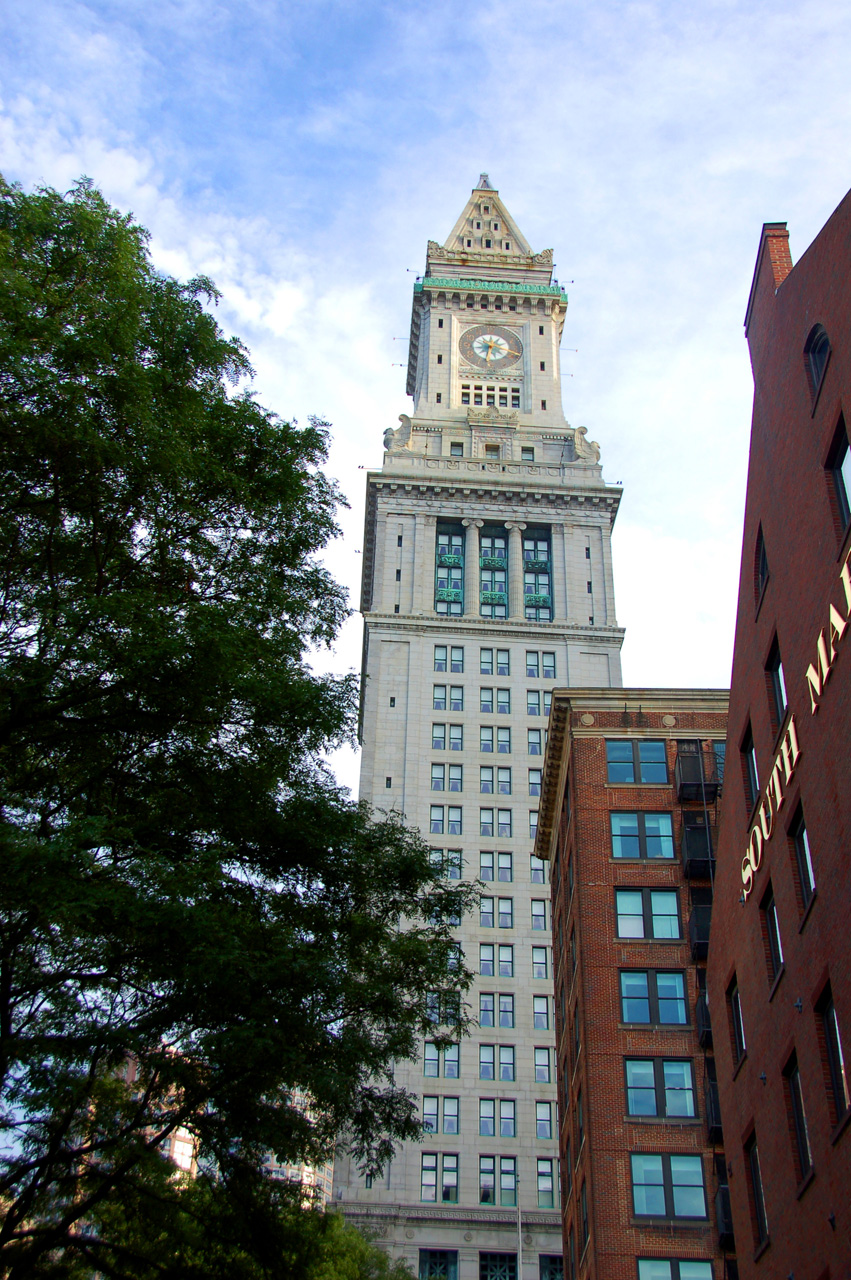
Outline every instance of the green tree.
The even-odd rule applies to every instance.
[[[246,387],[252,371],[243,345],[224,336],[206,306],[218,296],[205,278],[182,284],[153,270],[144,229],[111,208],[86,181],[64,196],[48,188],[29,194],[0,180],[0,1130],[2,1134],[0,1258],[9,1275],[61,1274],[75,1255],[109,1249],[109,1207],[156,1175],[169,1134],[183,1125],[224,1188],[258,1177],[265,1154],[321,1160],[341,1134],[365,1169],[379,1169],[397,1140],[418,1133],[414,1101],[393,1082],[393,1060],[411,1055],[428,1023],[427,992],[462,993],[470,979],[452,947],[452,918],[469,905],[472,889],[447,886],[432,869],[423,841],[392,816],[371,814],[337,789],[322,754],[352,734],[355,678],[316,676],[306,661],[312,646],[330,642],[347,612],[344,594],[316,558],[336,530],[337,489],[323,474],[328,438],[324,423],[298,429],[260,406]],[[290,1103],[296,1087],[316,1100],[313,1120]]]

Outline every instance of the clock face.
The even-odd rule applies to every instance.
[[[459,344],[460,352],[466,361],[480,369],[497,370],[507,368],[515,364],[522,357],[523,349],[521,341],[514,330],[501,326],[477,325],[466,330],[461,336]]]

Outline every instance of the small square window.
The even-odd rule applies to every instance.
[[[463,457],[463,442],[450,442],[450,457]]]

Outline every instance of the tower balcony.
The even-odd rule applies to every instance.
[[[496,591],[482,591],[480,598],[482,605],[507,605],[508,601],[508,596],[506,592]]]
[[[485,555],[480,557],[480,567],[485,568],[493,568],[504,569],[507,564],[507,560],[505,556],[493,555]]]
[[[436,600],[442,602],[457,603],[461,603],[463,598],[463,594],[462,590],[438,588],[436,592]]]
[[[437,558],[437,564],[441,566],[454,567],[463,567],[463,558],[460,554],[446,553],[438,553]]]
[[[551,596],[543,594],[528,594],[524,596],[524,603],[526,606],[552,608],[552,603]]]
[[[548,559],[533,558],[529,559],[524,559],[523,565],[524,571],[535,572],[550,572],[550,562]]]

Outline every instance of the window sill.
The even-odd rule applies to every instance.
[[[748,1059],[747,1051],[739,1059],[734,1068],[732,1078],[735,1081],[740,1071]]]
[[[812,1165],[798,1185],[796,1192],[796,1199],[800,1200],[813,1182],[815,1178],[815,1170]]]
[[[771,1241],[770,1236],[766,1236],[764,1240],[758,1245],[753,1254],[753,1261],[758,1262],[770,1247]]]
[[[830,1139],[831,1145],[835,1145],[843,1134],[846,1132],[851,1124],[851,1106],[845,1112],[831,1132]]]
[[[691,1229],[705,1227],[710,1219],[706,1216],[700,1218],[640,1216],[633,1214],[630,1219],[630,1224],[635,1227],[656,1227],[673,1228],[680,1227],[686,1229]]]
[[[799,934],[802,932],[806,924],[818,895],[818,890],[816,887],[802,915],[798,930]]]
[[[645,937],[641,938],[633,937],[622,937],[618,936],[617,941],[622,944],[627,943],[649,944],[659,946],[682,946],[686,941],[686,939],[680,938],[663,938]]]
[[[774,996],[778,989],[785,973],[785,963],[780,965],[780,967],[773,981],[769,994],[769,1003],[773,1001]]]
[[[642,1031],[655,1033],[660,1032],[664,1033],[669,1032],[681,1034],[693,1032],[695,1027],[690,1023],[665,1024],[643,1023],[630,1023],[618,1022],[618,1030],[631,1032]]]
[[[660,1125],[666,1128],[677,1127],[687,1127],[702,1126],[703,1122],[702,1117],[671,1117],[649,1116],[637,1116],[627,1115],[623,1117],[625,1123],[633,1123],[641,1125]]]
[[[638,781],[628,782],[616,782],[608,781],[603,785],[608,789],[618,789],[625,788],[632,789],[655,788],[666,788],[671,789],[673,785],[671,781],[661,782],[642,782]]]

